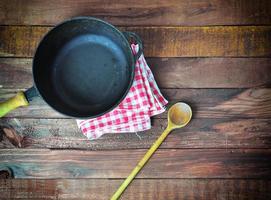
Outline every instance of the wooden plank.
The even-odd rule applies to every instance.
[[[136,32],[141,37],[144,43],[144,52],[146,56],[151,57],[260,57],[258,56],[269,57],[271,54],[271,46],[269,45],[271,42],[271,26],[213,26],[211,27],[120,27],[121,29]],[[0,26],[0,36],[1,40],[0,53],[0,57],[32,57],[40,39],[51,27],[35,26]]]
[[[250,89],[163,89],[162,92],[171,103],[178,101],[183,101],[188,103],[192,106],[194,118],[236,118],[234,119],[243,118],[258,118],[265,119],[271,117],[271,88],[254,88]],[[67,117],[57,113],[46,105],[44,101],[39,98],[37,98],[31,102],[31,106],[19,108],[8,114],[7,117],[26,118],[67,118]],[[0,89],[0,102],[14,95],[14,90],[6,90]],[[158,118],[166,118],[166,113],[165,113],[158,116]]]
[[[203,199],[230,200],[243,200],[252,199],[265,200],[271,198],[271,180],[257,180],[238,179],[236,180],[226,179],[158,179],[135,179],[122,195],[122,199],[136,200],[155,199],[180,199],[199,200]],[[109,199],[121,183],[122,180],[87,179],[68,179],[46,180],[39,180],[31,179],[29,180],[0,180],[0,198],[15,199],[87,199],[98,200]]]
[[[0,88],[1,90],[6,88],[9,89],[23,89],[31,87],[33,85],[32,70],[32,59],[27,59],[7,58],[0,58],[0,68],[1,72],[0,77]]]
[[[73,119],[25,119],[11,118],[1,120],[0,125],[12,127],[23,137],[22,144],[22,148],[41,148],[64,149],[70,148],[75,149],[102,150],[133,149],[149,148],[154,141],[158,138],[166,126],[167,119],[154,119],[152,122],[152,128],[148,131],[137,133],[107,134],[96,140],[90,141],[82,134]],[[225,148],[271,148],[271,119],[193,119],[189,125],[182,129],[173,131],[159,148],[165,149],[174,148],[188,148],[192,149],[196,148]],[[0,142],[0,148],[17,148],[4,136]]]
[[[66,150],[50,150],[42,149],[38,150],[28,149],[22,149],[19,151],[15,149],[0,149],[0,167],[7,167],[11,168],[14,174],[15,178],[42,178],[47,179],[54,178],[125,178],[136,165],[139,160],[146,153],[145,149],[130,150],[94,151]],[[139,178],[271,178],[271,149],[215,149],[189,149],[185,150],[181,149],[159,149],[144,168],[137,176]]]
[[[45,2],[41,0],[35,2],[31,1],[2,0],[0,3],[0,20],[1,24],[34,25],[51,25],[75,16],[93,16],[98,17],[118,25],[189,25],[229,25],[238,24],[242,25],[249,24],[271,24],[270,14],[271,12],[271,6],[270,1],[266,0],[256,1],[251,0],[227,1],[219,0],[197,1],[181,0],[155,1],[145,0],[140,2],[132,0],[128,3],[124,0],[116,0],[100,2],[96,0],[89,1],[87,0],[77,0],[76,2],[71,0],[59,1],[48,0]]]
[[[147,62],[151,68],[157,81],[158,85],[162,88],[246,88],[270,85],[271,81],[271,58],[147,58]],[[0,78],[0,84],[2,89],[23,89],[31,87],[32,83],[32,59],[24,58],[0,58],[0,67],[1,71]]]
[[[271,59],[267,58],[150,58],[146,60],[150,66],[155,77],[160,87],[165,88],[247,88],[268,85],[271,83]]]
[[[43,35],[50,30],[50,27],[32,27],[6,26],[0,26],[0,36],[1,40],[0,51],[0,56],[3,57],[21,57],[28,56],[32,57],[37,46]]]

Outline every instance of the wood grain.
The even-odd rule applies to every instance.
[[[271,85],[271,59],[267,58],[150,58],[146,60],[150,66],[159,86],[162,88],[246,88]]]
[[[7,58],[0,58],[0,71],[1,69],[0,78],[0,90],[7,88],[12,89],[10,88],[19,89],[23,89],[31,87],[33,85],[32,70],[32,59],[27,59]]]
[[[159,200],[166,199],[180,199],[199,200],[214,199],[218,200],[233,199],[244,200],[251,199],[263,200],[270,199],[271,181],[269,180],[260,180],[238,179],[235,180],[227,179],[159,179],[135,179],[123,194],[122,199],[136,200],[155,199]],[[4,198],[13,199],[63,199],[102,200],[109,199],[114,192],[123,180],[86,179],[69,179],[47,180],[37,180],[31,179],[29,180],[0,180],[0,199]]]
[[[233,25],[237,24],[242,25],[249,24],[271,24],[270,14],[271,10],[271,6],[270,1],[266,0],[255,1],[251,0],[226,1],[220,0],[212,0],[204,1],[196,0],[192,1],[186,0],[180,0],[156,1],[144,0],[140,2],[133,0],[128,2],[124,0],[119,0],[105,1],[101,2],[96,0],[80,0],[74,1],[70,0],[60,1],[47,0],[46,2],[41,0],[31,1],[2,0],[0,3],[0,20],[1,24],[32,25],[53,25],[69,18],[77,16],[94,16],[108,21],[117,25],[184,25],[188,26],[197,25]]]
[[[71,17],[81,15],[98,17],[117,25],[121,29],[138,33],[144,42],[144,53],[163,93],[172,103],[179,100],[187,102],[192,106],[194,117],[188,127],[175,131],[170,135],[124,194],[122,199],[271,199],[270,191],[271,187],[271,90],[270,86],[271,78],[271,25],[271,2],[267,0],[256,1],[252,0],[225,1],[221,0],[195,1],[182,0],[156,1],[144,0],[139,4],[133,0],[128,2],[124,0],[116,1],[77,0],[44,1],[38,0],[33,1],[1,0],[0,5],[0,87],[0,101],[14,95],[16,91],[28,88],[32,85],[31,64],[34,51],[42,37],[53,25]],[[38,97],[29,108],[21,108],[9,114],[7,118],[0,119],[0,168],[9,167],[14,172],[15,178],[25,178],[30,179],[0,180],[0,199],[108,199],[114,192],[166,126],[166,113],[154,118],[152,130],[140,133],[110,134],[91,142],[80,133],[74,119],[68,119],[52,110]],[[2,127],[15,128],[18,137],[22,138],[20,152],[1,131]]]
[[[271,54],[271,28],[270,26],[213,26],[211,27],[120,27],[121,30],[126,30],[138,33],[144,43],[144,54],[148,57],[260,57],[269,57]],[[0,26],[0,39],[1,37],[0,54],[1,57],[32,57],[40,39],[51,27],[35,26]]]
[[[147,58],[147,62],[150,66],[160,88],[246,88],[271,85],[271,58]],[[1,89],[24,89],[32,86],[32,59],[22,58],[0,58],[0,81]]]
[[[96,140],[90,141],[81,133],[76,124],[75,120],[71,119],[25,119],[12,118],[8,119],[1,119],[0,124],[6,126],[13,127],[16,131],[23,139],[21,143],[22,148],[41,148],[64,149],[76,149],[101,150],[134,149],[149,148],[154,141],[158,138],[167,125],[167,119],[154,119],[152,122],[152,128],[148,131],[137,133],[107,134]],[[160,148],[164,149],[175,148],[184,148],[195,149],[200,148],[204,149],[213,148],[271,148],[271,119],[204,119],[193,119],[189,125],[182,129],[173,131],[164,142]],[[5,136],[0,143],[0,149],[11,148],[17,148]]]
[[[253,118],[266,119],[271,117],[271,88],[253,88],[251,89],[163,89],[162,92],[171,104],[178,101],[183,101],[188,103],[192,106],[194,118],[232,118],[236,119],[241,118]],[[8,114],[7,117],[26,118],[68,118],[60,114],[50,108],[44,101],[39,98],[37,98],[32,101],[30,106],[17,109]],[[0,89],[0,102],[14,95],[14,90],[6,90]],[[166,112],[157,117],[160,118],[166,118]]]
[[[54,178],[125,178],[136,165],[138,161],[142,158],[146,151],[145,149],[129,150],[93,151],[67,150],[53,150],[39,149],[35,150],[31,149],[20,149],[20,151],[13,149],[0,149],[0,167],[8,167],[12,169],[15,178],[42,178],[47,179]],[[210,149],[189,149],[185,150],[181,149],[159,149],[140,173],[138,174],[137,178],[264,178],[271,178],[271,150],[269,149]]]

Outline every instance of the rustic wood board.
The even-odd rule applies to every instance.
[[[160,88],[246,88],[270,85],[271,81],[271,58],[147,58],[147,62],[151,69]],[[31,87],[33,83],[32,76],[32,59],[24,58],[0,58],[0,89],[23,89]]]
[[[121,29],[136,32],[141,37],[144,43],[144,54],[148,57],[260,57],[269,57],[271,54],[271,46],[269,45],[271,42],[271,26],[212,26],[210,27],[120,27]],[[1,57],[32,57],[37,46],[43,35],[50,30],[50,27],[38,26],[0,26],[0,39],[1,37],[0,54]]]
[[[271,16],[271,2],[267,0],[256,1],[252,0],[225,1],[221,0],[196,1],[182,0],[156,1],[144,0],[139,4],[133,0],[128,3],[124,0],[103,2],[83,0],[74,1],[68,0],[31,1],[1,0],[0,5],[0,78],[0,101],[12,96],[18,91],[32,86],[31,67],[33,54],[41,38],[52,26],[68,18],[81,15],[98,17],[117,25],[122,30],[137,32],[144,41],[144,53],[162,91],[171,103],[181,100],[190,103],[193,109],[194,118],[186,128],[172,132],[140,174],[123,195],[124,199],[271,199],[271,141],[270,136],[271,124],[271,58]],[[7,166],[13,169],[16,178],[25,178],[29,179],[0,180],[0,199],[108,199],[114,192],[166,126],[166,113],[153,118],[153,129],[137,134],[132,133],[107,135],[95,141],[90,141],[81,134],[74,121],[54,112],[38,97],[29,108],[21,108],[9,114],[7,118],[0,119],[0,126],[10,126],[16,129],[19,134],[23,136],[22,149],[17,149],[0,131],[0,168]],[[41,178],[47,180],[34,180],[28,178]]]
[[[197,25],[230,25],[271,24],[270,14],[271,12],[271,4],[269,0],[253,1],[255,0],[240,0],[236,1],[212,0],[205,1],[197,0],[192,1],[188,0],[178,0],[158,1],[144,0],[139,3],[135,0],[128,1],[122,0],[101,1],[95,0],[91,1],[87,0],[79,0],[75,1],[71,0],[60,1],[48,0],[46,2],[41,0],[35,2],[31,1],[2,0],[0,3],[0,23],[8,25],[12,24],[25,25],[53,25],[71,17],[80,16],[94,16],[108,21],[114,24],[119,25],[184,25],[188,26]]]
[[[199,200],[214,199],[219,200],[232,199],[245,200],[249,199],[266,200],[271,198],[271,181],[268,180],[230,179],[152,179],[135,179],[123,194],[122,199],[136,200],[157,199],[180,199]],[[0,180],[0,199],[66,199],[80,199],[105,200],[109,199],[114,192],[122,182],[122,180],[87,179],[68,179],[46,180]]]
[[[55,178],[126,178],[128,175],[145,153],[146,149],[129,150],[95,151],[67,150],[27,149],[22,149],[19,151],[16,149],[0,149],[0,167],[10,167],[13,171],[15,178],[42,178],[46,179]],[[265,149],[207,149],[158,149],[141,172],[137,176],[137,178],[264,178],[271,178],[271,149]]]
[[[192,106],[194,118],[236,118],[234,119],[243,118],[260,118],[265,119],[271,117],[271,88],[256,88],[252,89],[163,89],[162,92],[171,103],[179,101],[183,101],[188,103]],[[39,98],[35,98],[29,107],[23,107],[15,110],[8,114],[7,117],[26,118],[68,118],[60,114],[50,108],[44,101]],[[0,89],[0,101],[8,98],[14,95],[14,90],[6,90]],[[156,116],[159,118],[166,118],[166,113]]]
[[[166,126],[167,119],[154,119],[152,122],[152,128],[148,131],[137,133],[107,134],[96,140],[90,141],[81,133],[73,119],[25,119],[11,118],[0,121],[0,125],[13,127],[23,138],[22,144],[22,148],[41,148],[64,149],[77,149],[100,150],[134,149],[149,148],[154,141],[158,138]],[[203,119],[193,119],[189,125],[182,129],[173,131],[167,138],[161,146],[160,149],[179,148],[200,148],[204,149],[213,148],[271,148],[271,119]],[[4,135],[0,143],[0,149],[9,148],[17,148]]]

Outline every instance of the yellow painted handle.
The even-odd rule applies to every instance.
[[[169,125],[164,132],[161,135],[154,143],[144,156],[133,170],[130,174],[125,180],[119,188],[114,194],[111,198],[111,200],[117,200],[130,183],[138,173],[143,167],[153,154],[161,144],[170,132],[172,129]]]
[[[0,118],[4,116],[9,112],[13,110],[18,107],[23,106],[28,106],[29,104],[23,92],[20,92],[16,94],[17,95],[13,97],[4,102],[0,103]]]

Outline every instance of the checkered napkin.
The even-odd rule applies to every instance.
[[[148,65],[147,64],[143,54],[142,54],[136,63],[135,68],[135,74],[134,81],[126,97],[116,108],[102,116],[95,118],[84,120],[77,120],[78,127],[81,129],[82,133],[90,139],[96,139],[106,133],[114,133],[133,132],[137,132],[146,130],[151,128],[151,124],[150,117],[161,113],[165,111],[165,106],[168,102],[162,95],[156,83],[153,75]],[[131,44],[131,46],[134,54],[138,51],[138,45]]]

